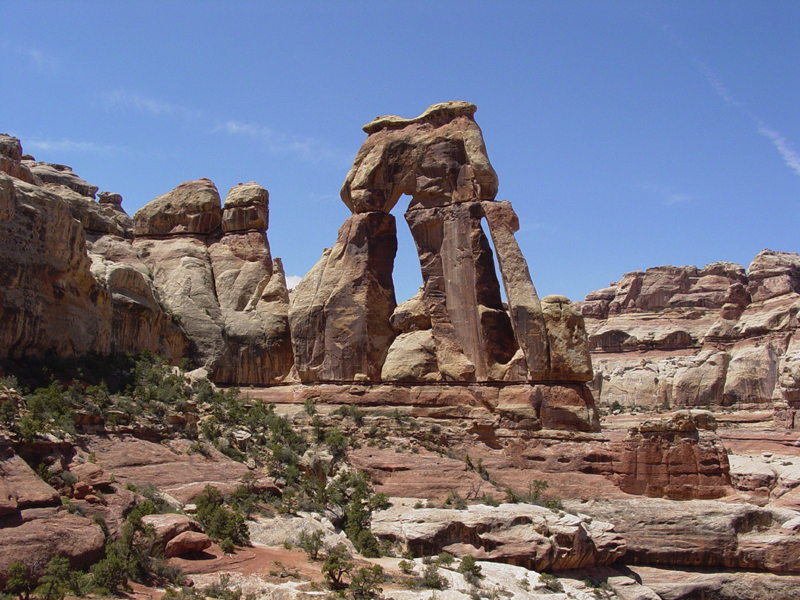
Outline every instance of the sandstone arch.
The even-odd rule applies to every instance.
[[[295,291],[289,315],[297,374],[302,381],[378,381],[390,346],[398,332],[389,323],[396,304],[391,276],[397,245],[395,218],[389,214],[404,193],[412,198],[404,215],[415,241],[423,278],[423,304],[430,317],[439,381],[483,382],[490,381],[587,381],[593,378],[582,317],[559,297],[543,309],[513,233],[520,227],[509,202],[495,202],[499,182],[487,154],[480,129],[474,119],[475,105],[465,102],[450,102],[433,105],[415,119],[381,116],[364,126],[367,136],[343,185],[340,197],[353,213],[339,231],[336,245],[326,253]],[[508,311],[503,305],[491,248],[481,223],[485,219],[495,247],[508,302]]]

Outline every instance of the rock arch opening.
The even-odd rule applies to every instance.
[[[555,296],[540,302],[514,234],[520,227],[509,201],[495,202],[498,181],[487,155],[481,131],[473,117],[476,107],[463,101],[433,105],[417,118],[379,117],[362,128],[368,134],[341,189],[341,199],[353,212],[339,231],[336,245],[327,251],[297,289],[289,315],[297,373],[302,381],[381,381],[387,378],[385,366],[390,349],[399,341],[410,344],[407,355],[433,354],[436,361],[424,361],[435,370],[420,374],[395,372],[393,380],[471,382],[585,382],[593,377],[582,317],[565,297]],[[411,196],[404,217],[415,243],[422,276],[422,294],[417,303],[430,321],[430,339],[418,333],[414,344],[401,336],[415,332],[398,329],[392,272],[397,249],[397,223],[391,213],[403,195]],[[504,308],[490,240],[480,223],[485,219],[495,249],[508,306]]]

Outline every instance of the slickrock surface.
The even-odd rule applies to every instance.
[[[615,530],[627,543],[626,563],[639,564],[682,566],[725,567],[768,570],[775,572],[800,572],[800,539],[796,534],[794,523],[800,513],[784,509],[766,509],[746,504],[731,504],[699,500],[680,502],[651,498],[637,498],[628,500],[590,500],[585,502],[571,501],[565,503],[565,507],[614,524]]]
[[[68,558],[72,567],[85,569],[103,556],[105,539],[100,527],[89,518],[68,512],[62,505],[58,492],[45,482],[10,448],[4,446],[0,460],[0,560],[0,585],[4,585],[8,566],[15,561],[21,561],[28,565],[47,562],[50,557],[57,554]]]
[[[535,505],[503,504],[497,507],[474,505],[465,510],[414,508],[408,503],[399,503],[395,506],[372,515],[372,530],[377,537],[401,543],[404,548],[416,556],[431,556],[445,550],[458,557],[471,555],[478,559],[505,562],[538,571],[553,569],[560,570],[609,564],[625,554],[626,546],[611,524],[552,511]]]
[[[213,485],[227,494],[235,490],[244,474],[249,471],[246,466],[230,459],[213,448],[208,449],[208,457],[198,454],[188,453],[189,442],[174,441],[169,445],[158,444],[127,435],[93,439],[87,450],[95,453],[97,463],[107,470],[113,472],[119,481],[137,484],[150,483],[183,504],[190,502],[201,494],[206,485]]]

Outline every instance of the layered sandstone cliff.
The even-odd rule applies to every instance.
[[[595,373],[593,388],[599,404],[650,408],[658,405],[697,406],[776,407],[776,417],[787,427],[795,427],[794,414],[800,402],[800,319],[800,256],[796,253],[764,250],[755,257],[747,269],[738,264],[717,262],[703,268],[663,266],[625,274],[620,281],[588,295],[579,305],[586,322]]]

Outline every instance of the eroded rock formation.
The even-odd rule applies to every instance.
[[[103,191],[95,202],[96,189],[65,166],[38,162],[24,155],[16,139],[2,138],[3,166],[11,176],[2,180],[0,214],[23,236],[35,228],[16,217],[16,198],[28,192],[59,207],[41,213],[62,221],[43,224],[42,231],[69,229],[70,250],[42,248],[34,256],[73,255],[59,270],[76,283],[42,287],[42,276],[29,283],[43,297],[33,302],[38,308],[55,301],[46,296],[66,295],[77,309],[23,317],[6,344],[6,354],[28,355],[54,347],[59,354],[151,350],[175,359],[189,355],[218,383],[269,384],[298,378],[302,383],[485,383],[542,385],[534,394],[543,426],[597,430],[597,415],[583,384],[593,378],[583,318],[564,296],[539,299],[515,236],[520,224],[509,202],[495,202],[498,183],[470,103],[450,102],[432,106],[417,118],[381,117],[363,127],[368,135],[342,187],[341,197],[352,213],[340,230],[338,239],[295,290],[290,307],[281,261],[272,257],[266,234],[269,221],[268,191],[253,182],[232,188],[223,204],[216,187],[209,179],[186,182],[146,205],[130,219],[121,208],[121,196]],[[417,246],[423,278],[421,294],[398,312],[391,275],[397,244],[395,218],[389,213],[404,193],[411,197],[405,216]],[[504,303],[484,219],[494,243],[508,303]]]
[[[479,382],[562,382],[578,384],[592,379],[592,371],[582,317],[563,296],[539,301],[525,260],[513,235],[520,225],[509,202],[494,202],[498,180],[486,153],[481,132],[473,117],[475,106],[461,101],[433,105],[417,118],[380,117],[363,127],[368,135],[342,187],[341,198],[353,213],[341,230],[334,250],[329,250],[297,289],[290,313],[293,344],[298,375],[303,382],[318,381]],[[405,216],[417,247],[423,279],[421,293],[396,311],[390,275],[396,246],[393,218],[388,214],[404,194],[411,197]],[[367,218],[382,222],[391,219],[380,235],[358,236],[352,229]],[[491,246],[481,223],[485,219],[495,246],[509,306],[503,304]],[[348,291],[343,297],[338,290],[355,285],[380,288],[380,295]]]
[[[268,224],[268,191],[253,182],[231,188],[223,208],[217,189],[209,179],[184,183],[148,204],[134,215],[135,250],[153,274],[153,283],[166,307],[179,318],[192,341],[195,359],[208,369],[213,380],[230,383],[272,383],[286,376],[292,364],[288,333],[288,293],[280,259],[273,259],[265,232]]]
[[[764,250],[756,256],[747,269],[732,263],[713,263],[703,268],[665,266],[627,274],[611,287],[591,293],[578,305],[586,320],[595,372],[593,387],[599,404],[652,407],[657,405],[696,406],[775,407],[776,419],[788,428],[795,428],[795,414],[800,404],[800,371],[797,352],[800,305],[800,257],[795,253]]]
[[[626,545],[610,523],[564,514],[560,516],[545,508],[533,505],[503,504],[495,508],[482,505],[471,506],[464,510],[428,509],[411,509],[407,506],[399,506],[375,513],[372,518],[372,530],[377,537],[398,543],[415,556],[430,556],[446,551],[458,557],[471,555],[478,559],[505,562],[538,571],[553,569],[562,570],[609,564],[625,554]]]
[[[266,235],[269,215],[267,190],[252,182],[232,188],[223,208],[216,186],[206,179],[184,183],[145,206],[132,219],[123,211],[121,195],[100,191],[98,202],[93,199],[98,188],[83,181],[66,166],[37,162],[23,154],[18,139],[0,135],[0,257],[5,267],[0,278],[0,314],[6,324],[0,333],[0,354],[4,357],[41,357],[49,350],[63,356],[149,350],[176,361],[188,355],[208,369],[215,381],[234,383],[272,383],[288,375],[293,363],[288,327],[289,298],[281,261],[272,258]]]

